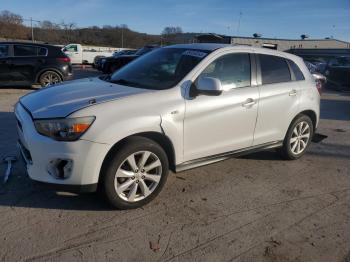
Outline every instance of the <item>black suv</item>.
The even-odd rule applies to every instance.
[[[55,84],[68,79],[72,76],[72,68],[69,57],[64,54],[59,47],[49,45],[21,42],[0,42],[0,86],[30,85],[35,84],[39,84],[42,86],[47,86],[51,84]]]

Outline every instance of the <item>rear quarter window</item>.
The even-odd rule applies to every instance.
[[[287,82],[291,81],[291,76],[288,65],[285,59],[277,56],[260,54],[259,56],[261,69],[262,84],[271,84],[278,83]]]
[[[290,66],[292,70],[296,81],[306,80],[305,79],[305,78],[302,72],[299,67],[294,61],[290,60],[288,60]]]

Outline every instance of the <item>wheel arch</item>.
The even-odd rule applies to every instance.
[[[43,68],[45,69],[41,69],[37,74],[35,79],[35,83],[38,83],[40,78],[43,73],[50,71],[52,71],[56,73],[60,76],[61,80],[63,81],[64,78],[62,73],[60,72],[61,71],[55,68]]]
[[[100,174],[99,177],[101,177],[101,173],[104,169],[106,164],[112,155],[117,152],[118,148],[121,146],[126,144],[130,138],[137,137],[142,137],[147,138],[154,141],[160,145],[162,147],[166,154],[169,162],[169,169],[173,171],[175,171],[175,151],[173,145],[173,144],[169,138],[169,137],[162,133],[153,131],[149,131],[151,132],[142,132],[133,134],[126,137],[120,140],[113,145],[107,153],[104,159],[100,170]]]
[[[313,124],[313,128],[314,132],[316,130],[317,122],[317,117],[316,113],[312,110],[305,110],[301,112],[298,115],[293,118],[293,122],[295,118],[301,115],[305,115],[309,117],[310,117],[311,120]]]
[[[308,109],[309,110],[304,110],[300,112],[293,118],[288,126],[284,136],[285,138],[290,127],[296,118],[297,118],[302,115],[306,115],[306,116],[310,117],[311,120],[313,124],[313,128],[314,132],[315,132],[317,124],[317,116],[315,112],[315,111]]]

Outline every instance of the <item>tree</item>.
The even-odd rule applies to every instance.
[[[3,37],[9,39],[28,39],[28,34],[29,30],[23,24],[23,20],[22,16],[18,15],[6,10],[0,12],[0,37]]]
[[[176,27],[168,26],[163,29],[161,37],[162,44],[168,45],[170,44],[174,44],[179,42],[178,36],[182,34],[183,32],[181,28],[182,27]]]
[[[21,25],[23,24],[23,20],[22,16],[13,13],[7,10],[5,10],[0,12],[0,21],[1,23],[17,25]]]
[[[51,22],[52,21],[45,20],[40,22],[39,23],[40,28],[45,29],[51,30],[55,30],[60,29],[60,26],[56,24]]]
[[[162,35],[172,35],[181,34],[183,33],[182,28],[177,26],[178,27],[167,26],[169,27],[165,27],[162,32]]]

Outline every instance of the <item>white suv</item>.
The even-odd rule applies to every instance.
[[[303,155],[311,140],[319,120],[320,97],[314,80],[301,58],[286,53],[246,46],[233,46],[217,44],[190,44],[170,46],[153,51],[129,64],[111,76],[71,81],[40,90],[22,97],[14,110],[18,121],[19,145],[29,176],[34,180],[57,185],[66,190],[95,191],[99,189],[113,206],[122,209],[139,207],[150,201],[161,191],[170,169],[175,172],[215,162],[229,157],[264,149],[277,148],[285,159],[296,159]]]

